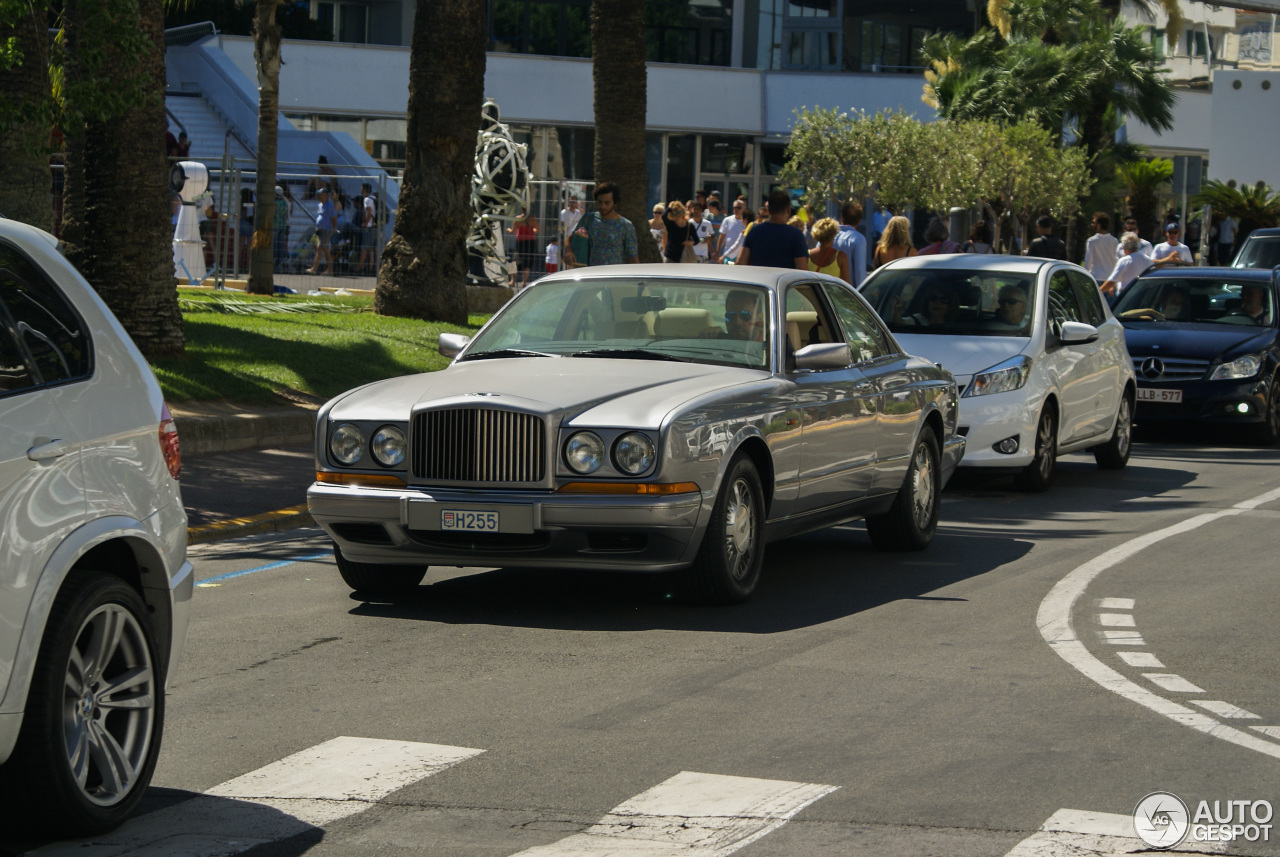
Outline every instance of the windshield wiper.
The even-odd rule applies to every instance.
[[[572,357],[596,357],[626,359],[641,359],[660,360],[680,362],[693,362],[693,361],[668,354],[641,349],[627,348],[603,348],[574,352],[568,355]]]
[[[515,357],[557,357],[561,355],[552,354],[530,350],[511,348],[499,349],[468,354],[462,358],[464,361],[481,359]]]

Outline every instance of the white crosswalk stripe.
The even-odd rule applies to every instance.
[[[1061,809],[1052,815],[1039,831],[1016,845],[1004,857],[1079,857],[1084,854],[1093,857],[1122,857],[1140,852],[1187,857],[1192,854],[1219,853],[1226,851],[1226,847],[1219,843],[1183,843],[1195,851],[1153,851],[1137,836],[1131,815]]]
[[[802,809],[837,789],[832,786],[687,772],[683,772],[620,805],[587,830],[551,844],[522,851],[516,857],[708,857],[722,857],[778,829]]]
[[[43,857],[219,857],[236,854],[261,844],[293,836],[367,810],[388,794],[479,754],[483,750],[421,743],[339,736],[220,785],[192,799],[166,809],[135,818],[112,833],[83,841],[59,843],[29,853]]]

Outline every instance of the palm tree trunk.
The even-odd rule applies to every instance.
[[[473,170],[477,136],[481,124],[486,58],[486,0],[433,0],[417,4],[411,45],[406,164],[392,238],[385,247],[375,293],[375,311],[380,314],[413,317],[465,325],[468,319],[466,280],[468,261],[465,240],[471,225],[470,177]]]
[[[63,234],[69,257],[103,298],[147,358],[181,354],[185,347],[174,272],[168,164],[164,147],[166,124],[163,96],[165,79],[162,0],[139,0],[137,26],[146,35],[148,47],[137,68],[125,69],[109,45],[98,74],[109,80],[142,71],[150,86],[142,105],[111,121],[91,120],[81,128],[68,128],[67,199],[64,214],[70,224]],[[80,40],[91,38],[91,33],[82,33]]]
[[[0,132],[0,165],[4,165],[4,180],[0,182],[0,215],[48,230],[53,230],[53,212],[50,194],[51,180],[48,151],[49,129],[43,122],[10,114]],[[22,57],[18,65],[8,70],[0,70],[0,103],[9,108],[35,108],[48,102],[50,93],[46,29],[41,16],[33,11],[17,18],[11,26],[0,24],[0,45],[12,39]]]
[[[646,199],[648,180],[645,159],[645,124],[647,104],[647,82],[644,9],[644,0],[593,0],[591,11],[591,33],[593,69],[595,133],[594,170],[596,182],[611,181],[618,185],[621,197],[618,208],[636,227],[640,262],[660,262],[659,248],[644,225],[649,218]]]
[[[250,256],[250,275],[246,291],[256,294],[273,294],[274,251],[273,242],[276,172],[281,28],[276,21],[276,10],[281,0],[257,0],[253,34],[255,60],[258,78],[258,129],[253,241]]]

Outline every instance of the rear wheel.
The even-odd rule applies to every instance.
[[[752,461],[743,454],[732,461],[715,505],[696,559],[685,574],[691,598],[701,603],[723,605],[743,602],[751,596],[760,578],[763,561],[764,499],[758,472]]]
[[[105,832],[121,824],[135,809],[151,781],[161,741],[164,709],[164,680],[156,637],[147,608],[138,593],[119,578],[101,572],[75,571],[68,576],[52,608],[35,667],[18,743],[12,756],[0,772],[7,796],[18,801],[13,817],[42,830],[56,830],[58,837],[86,836]]]
[[[1105,469],[1121,469],[1126,466],[1130,456],[1132,440],[1132,422],[1133,408],[1132,401],[1127,393],[1122,396],[1118,409],[1113,434],[1106,444],[1093,448],[1095,459],[1099,466]]]
[[[427,570],[427,566],[386,565],[354,562],[346,558],[335,542],[334,553],[340,575],[352,590],[361,595],[377,598],[392,598],[404,596],[414,591],[421,582]]]
[[[1264,422],[1258,432],[1258,441],[1265,446],[1273,446],[1280,441],[1280,377],[1276,377],[1272,382],[1269,389]]]
[[[1042,412],[1038,424],[1035,437],[1034,458],[1015,478],[1015,484],[1022,491],[1037,493],[1047,491],[1050,486],[1056,465],[1056,414],[1052,406],[1048,404]]]
[[[877,549],[901,551],[920,550],[928,547],[935,534],[939,518],[941,487],[941,470],[937,440],[932,429],[925,427],[916,443],[905,479],[889,511],[878,515],[868,516],[866,520],[867,532]]]

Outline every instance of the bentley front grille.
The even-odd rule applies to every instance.
[[[537,483],[544,479],[546,468],[545,426],[543,420],[535,415],[491,409],[455,408],[418,413],[412,422],[412,457],[414,478],[423,480],[494,483]]]

